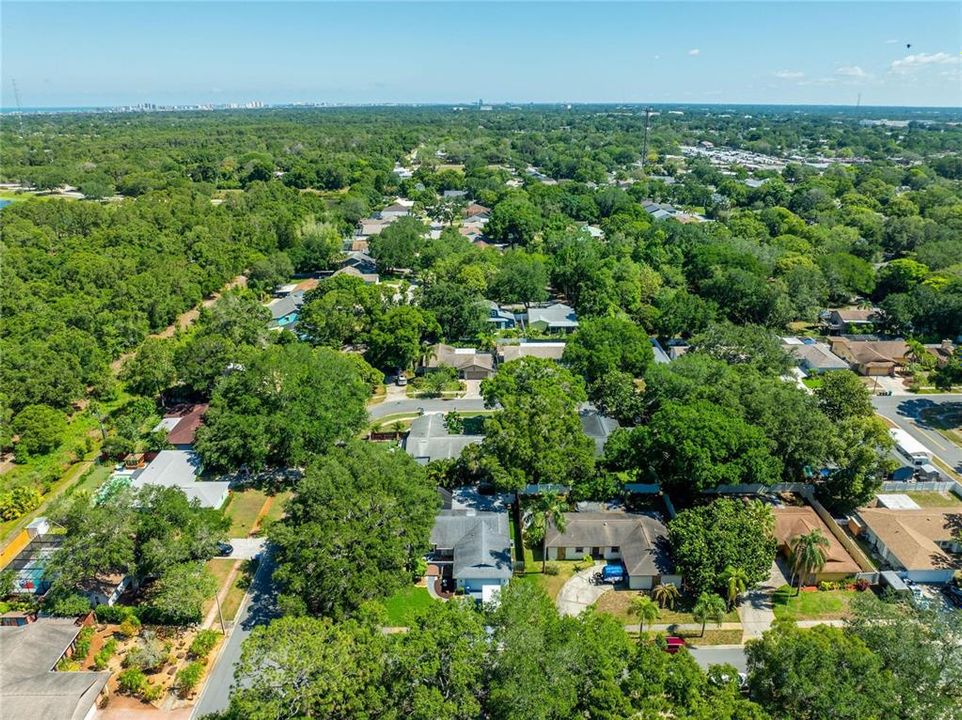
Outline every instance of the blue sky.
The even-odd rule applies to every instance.
[[[24,107],[110,105],[135,103],[318,102],[503,102],[854,103],[860,92],[863,105],[962,105],[962,2],[750,2],[530,3],[126,2],[12,2],[2,1],[2,106],[13,106],[11,78],[16,78]]]

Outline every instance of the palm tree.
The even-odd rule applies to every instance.
[[[742,568],[738,568],[731,566],[727,566],[721,574],[720,579],[724,584],[726,588],[728,605],[729,610],[733,608],[739,595],[747,590],[748,582],[747,572]]]
[[[677,587],[672,583],[661,583],[652,590],[652,596],[658,603],[662,607],[666,607],[673,609],[676,602],[680,598],[680,593]]]
[[[549,526],[553,524],[559,533],[564,533],[566,528],[566,519],[564,514],[567,509],[567,503],[559,494],[549,492],[540,496],[535,505],[535,514],[543,528],[542,541],[542,573],[545,573],[547,551],[546,547],[547,533]]]
[[[711,593],[703,592],[698,598],[693,608],[692,613],[694,619],[702,624],[701,636],[704,636],[706,624],[711,621],[720,626],[724,618],[726,607],[725,601],[721,596]]]
[[[640,622],[639,633],[639,641],[644,628],[644,624],[646,621],[650,624],[656,620],[659,614],[659,610],[658,606],[650,597],[640,594],[632,599],[630,604],[629,613],[638,617]]]
[[[796,574],[800,577],[796,595],[800,593],[801,585],[807,577],[821,570],[827,562],[830,542],[818,527],[809,532],[795,536],[790,542],[790,549],[792,558],[793,582]]]

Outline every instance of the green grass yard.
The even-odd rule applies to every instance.
[[[403,588],[384,600],[383,604],[387,612],[389,627],[409,627],[413,624],[416,614],[430,607],[432,603],[437,602],[428,593],[426,588],[412,585]]]
[[[232,522],[229,532],[229,537],[236,538],[246,537],[250,534],[256,519],[268,497],[263,491],[251,488],[238,492],[232,492],[226,511]]]
[[[848,616],[851,601],[857,591],[849,590],[815,591],[804,591],[796,597],[794,589],[785,586],[777,591],[773,596],[774,604],[773,611],[777,619],[800,620],[814,620],[843,619]]]
[[[629,613],[631,600],[641,594],[637,591],[627,590],[613,590],[603,594],[596,603],[596,609],[600,612],[611,615],[624,624],[638,624],[638,618]],[[691,624],[696,622],[690,612],[685,609],[690,606],[692,599],[683,597],[676,605],[676,609],[661,608],[655,624]],[[739,622],[737,609],[724,615],[723,622]]]
[[[962,500],[956,495],[952,493],[926,492],[910,492],[905,494],[921,507],[945,507],[962,506]]]

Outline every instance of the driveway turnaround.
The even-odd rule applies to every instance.
[[[576,616],[590,605],[594,604],[601,595],[611,589],[611,585],[605,584],[594,585],[589,581],[596,570],[595,566],[576,573],[563,585],[556,599],[556,605],[561,615]]]
[[[775,590],[789,583],[776,560],[772,565],[770,578],[758,587],[746,593],[738,607],[738,612],[744,631],[744,640],[759,637],[770,628],[774,620],[772,595]]]

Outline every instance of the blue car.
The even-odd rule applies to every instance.
[[[597,584],[617,584],[626,580],[626,574],[624,566],[620,563],[607,564],[600,572],[595,573],[594,580]]]

